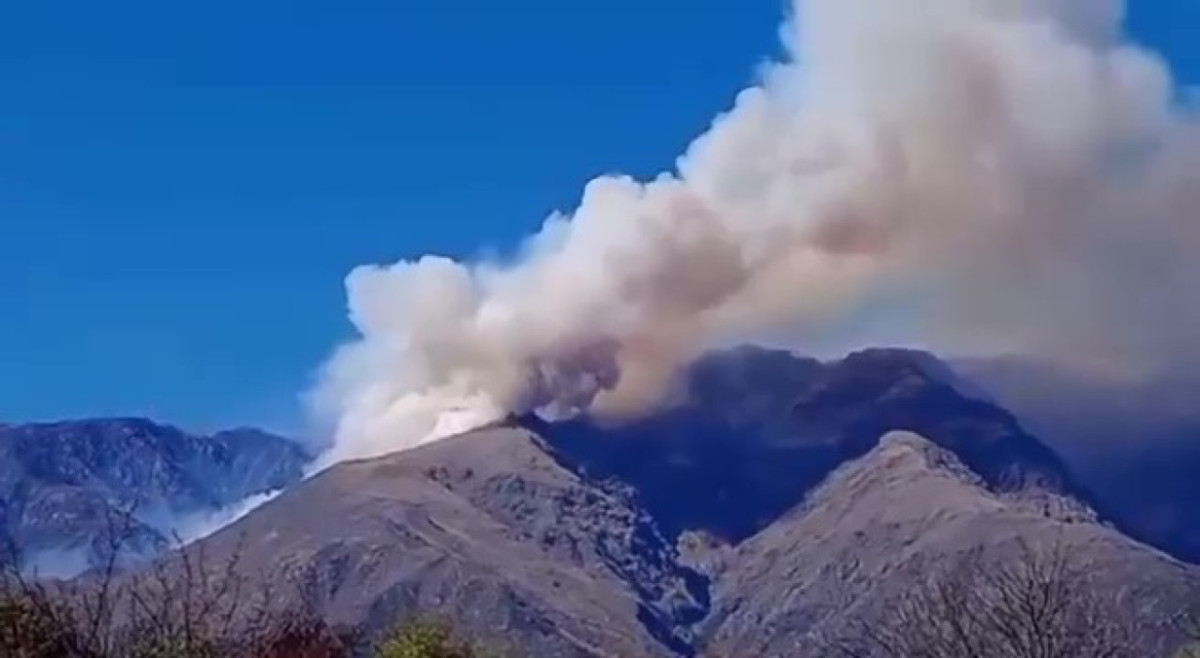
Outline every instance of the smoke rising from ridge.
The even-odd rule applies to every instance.
[[[799,350],[839,320],[881,300],[903,300],[921,341],[954,352],[1028,352],[1149,369],[1192,363],[1200,313],[1188,283],[1198,281],[1200,134],[1193,119],[1174,105],[1172,76],[1157,56],[1122,41],[1123,4],[1114,0],[798,0],[784,30],[789,60],[772,65],[678,160],[674,171],[647,183],[610,175],[587,183],[577,211],[549,218],[515,264],[462,263],[435,256],[355,270],[347,279],[350,316],[362,337],[339,350],[327,364],[313,398],[318,411],[336,426],[330,460],[369,456],[416,445],[518,412],[636,414],[661,401],[678,369],[713,344],[771,333],[789,335]]]

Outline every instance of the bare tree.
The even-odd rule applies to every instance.
[[[43,580],[37,573],[26,573],[15,542],[2,542],[7,554],[0,562],[0,656],[7,658],[231,658],[255,656],[307,656],[335,658],[339,640],[315,615],[286,613],[271,607],[274,596],[269,579],[261,578],[252,592],[247,577],[239,568],[241,550],[233,551],[230,558],[214,566],[206,556],[203,543],[186,548],[177,536],[171,553],[140,570],[126,571],[121,563],[136,525],[131,511],[111,512],[92,570],[72,581]]]
[[[69,583],[43,580],[37,571],[26,575],[24,557],[15,539],[10,537],[1,543],[5,553],[0,560],[0,607],[5,613],[2,621],[5,655],[33,658],[68,656],[72,658],[99,658],[111,653],[116,594],[114,586],[123,549],[134,530],[133,510],[106,509],[104,532],[98,538],[97,562],[90,576],[91,586],[75,586]]]
[[[1094,566],[1076,558],[1068,544],[1059,540],[1037,548],[1020,541],[1015,556],[1005,559],[987,559],[982,551],[974,551],[941,575],[928,579],[893,603],[880,619],[853,623],[849,632],[822,642],[831,653],[849,658],[1144,658],[1148,653],[1137,624],[1136,592],[1119,593],[1098,586]]]

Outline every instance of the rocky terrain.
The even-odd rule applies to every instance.
[[[710,355],[688,372],[676,404],[640,420],[617,426],[586,418],[555,422],[524,416],[404,453],[337,465],[291,487],[276,499],[185,550],[218,565],[231,562],[279,607],[312,610],[334,622],[376,631],[414,614],[444,614],[476,638],[500,638],[535,656],[822,656],[822,639],[881,613],[897,596],[977,550],[1008,556],[1020,545],[1062,544],[1099,575],[1097,585],[1113,592],[1155,592],[1138,614],[1161,622],[1200,588],[1196,569],[1171,550],[1174,535],[1149,532],[1138,516],[1137,487],[1127,497],[1061,438],[1043,443],[1022,415],[1006,410],[1004,389],[960,364],[952,369],[926,353],[870,349],[830,363],[748,347]],[[20,511],[26,538],[38,537],[36,519],[91,517],[87,507],[66,500],[59,515],[30,504],[60,490],[110,505],[140,497],[173,509],[217,506],[298,479],[306,457],[291,445],[260,434],[199,438],[131,420],[39,432],[55,438],[35,447],[32,429],[0,431],[22,466],[7,466],[5,504]],[[120,460],[103,445],[153,457],[148,460]],[[1195,499],[1170,498],[1174,507],[1195,513]]]
[[[1062,459],[1023,429],[1014,417],[924,354],[891,350],[869,351],[829,364],[751,349],[717,356],[696,366],[686,403],[641,421],[616,428],[586,420],[550,423],[527,417],[389,457],[339,465],[308,481],[200,545],[219,560],[237,553],[246,566],[336,621],[374,627],[427,610],[447,615],[478,637],[505,637],[534,655],[688,656],[693,655],[820,656],[820,638],[873,614],[914,582],[979,547],[1002,553],[1023,538],[1033,543],[1059,541],[1110,576],[1104,585],[1122,590],[1145,587],[1160,592],[1164,609],[1176,604],[1197,575],[1191,566],[1120,534]]]
[[[1095,572],[1105,574],[1102,585],[1118,591],[1135,585],[1159,591],[1161,608],[1148,617],[1169,618],[1200,573],[1097,522],[1094,512],[1075,500],[1040,491],[1001,493],[990,487],[948,451],[915,434],[892,433],[870,454],[836,471],[803,504],[736,549],[720,576],[714,597],[718,604],[707,624],[711,649],[718,655],[791,656],[820,656],[824,639],[852,632],[851,622],[877,617],[920,579],[956,563],[973,550],[984,548],[992,555],[1016,552],[1018,538],[1033,545],[1059,543]]]
[[[1037,486],[1010,492],[991,487],[950,452],[915,434],[893,433],[862,457],[844,464],[786,513],[759,532],[734,545],[716,542],[689,554],[690,533],[673,546],[632,492],[586,480],[567,456],[525,428],[496,427],[440,442],[408,453],[333,467],[194,548],[221,562],[237,554],[242,568],[282,587],[274,594],[314,608],[337,623],[363,624],[373,631],[406,616],[433,611],[453,619],[474,636],[504,638],[536,656],[820,656],[818,637],[871,614],[915,581],[977,547],[1001,550],[1016,539],[1065,542],[1112,576],[1111,587],[1147,586],[1163,593],[1177,591],[1198,578],[1195,570],[1104,525],[1085,504]],[[1180,601],[1164,598],[1166,608]]]
[[[109,546],[116,533],[130,552],[153,555],[171,541],[171,533],[256,494],[280,489],[299,480],[310,457],[294,442],[256,430],[245,429],[224,432],[211,436],[197,436],[143,419],[100,419],[83,421],[0,426],[0,536],[20,550],[24,560],[40,562],[44,571],[65,575],[84,568]]]
[[[417,610],[444,613],[477,635],[513,638],[533,656],[627,655],[688,654],[692,625],[707,613],[708,585],[701,576],[678,565],[673,550],[628,492],[587,482],[563,464],[541,438],[522,428],[499,427],[443,441],[405,454],[334,466],[196,547],[219,562],[238,551],[242,570],[285,584],[281,597],[300,597],[336,623],[364,623],[375,630]]]

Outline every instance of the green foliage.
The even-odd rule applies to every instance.
[[[429,621],[418,621],[403,626],[395,631],[377,647],[374,658],[484,658],[471,645],[455,638],[448,624]]]

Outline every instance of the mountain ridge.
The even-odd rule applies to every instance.
[[[117,540],[133,555],[152,556],[170,544],[178,523],[218,512],[251,496],[281,489],[298,480],[311,458],[297,443],[259,430],[242,429],[228,430],[206,436],[190,434],[178,428],[135,416],[5,425],[0,428],[0,532],[29,559],[45,553],[60,556],[52,562],[74,562],[77,571],[94,561]]]
[[[516,636],[529,652],[547,656],[606,655],[599,646],[633,655],[688,655],[687,625],[705,603],[697,598],[694,582],[673,564],[672,549],[622,491],[587,483],[559,462],[540,438],[519,427],[492,427],[392,455],[334,465],[195,546],[218,559],[238,551],[250,574],[264,569],[277,582],[302,583],[290,596],[316,606],[332,620],[359,623],[377,631],[405,613],[430,609],[447,613],[474,634]]]
[[[814,491],[813,498],[737,548],[732,567],[723,574],[716,597],[720,603],[706,631],[714,650],[764,656],[821,655],[823,639],[848,631],[851,618],[859,622],[883,616],[887,606],[914,584],[979,548],[993,555],[1012,554],[1016,538],[1042,546],[1061,540],[1093,567],[1112,571],[1113,577],[1103,585],[1118,588],[1145,581],[1172,587],[1196,578],[1197,571],[1098,522],[1086,505],[1049,493],[1059,504],[1048,505],[1045,492],[995,492],[951,452],[916,434],[890,433],[868,454],[837,469]],[[1163,619],[1176,612],[1159,608]]]
[[[295,595],[338,623],[359,623],[378,631],[387,621],[428,610],[454,619],[472,636],[506,636],[535,656],[693,656],[705,651],[741,656],[749,646],[762,656],[819,656],[816,644],[792,654],[797,640],[840,628],[847,620],[832,611],[843,609],[874,614],[873,603],[898,594],[920,569],[936,570],[975,546],[1008,545],[1016,535],[1035,539],[1063,534],[1096,563],[1133,565],[1112,571],[1156,583],[1192,579],[1194,570],[1103,525],[1086,505],[1041,488],[996,491],[946,448],[910,433],[890,433],[865,455],[838,466],[806,499],[727,553],[720,569],[691,567],[679,546],[670,544],[632,492],[617,483],[594,481],[574,469],[553,443],[521,427],[502,425],[464,434],[406,452],[334,466],[206,540],[195,549],[221,560],[240,548],[250,573],[264,567],[272,581],[303,583]]]
[[[982,519],[965,523],[961,509],[950,519],[960,531],[937,534],[938,512],[904,511],[909,502],[893,500],[876,478],[868,489],[881,514],[899,513],[899,519],[848,530],[869,554],[872,545],[888,547],[876,561],[906,556],[897,533],[930,532],[930,550],[952,553],[995,536],[986,526],[993,515],[1010,526],[1034,530],[1076,524],[1106,537],[1117,535],[1091,507],[1064,462],[1025,431],[1009,412],[970,393],[969,384],[955,380],[928,355],[900,350],[868,350],[832,364],[748,348],[697,365],[699,385],[689,392],[689,401],[633,423],[613,427],[588,419],[549,422],[533,416],[516,417],[405,452],[333,467],[361,472],[342,488],[312,497],[350,509],[376,486],[449,492],[455,503],[432,497],[417,524],[425,529],[421,546],[442,556],[447,534],[469,542],[472,532],[443,519],[478,514],[477,530],[499,553],[467,553],[465,568],[487,592],[511,587],[500,564],[526,560],[531,549],[557,576],[532,576],[576,582],[569,592],[547,596],[538,589],[520,590],[518,609],[535,609],[573,637],[593,637],[588,646],[638,646],[649,655],[692,655],[710,645],[730,647],[794,593],[753,610],[754,592],[769,593],[773,586],[746,576],[749,562],[773,574],[770,583],[788,582],[776,569],[798,560],[827,565],[834,575],[857,560],[847,549],[829,557],[787,530],[791,525],[837,533],[841,527],[819,510],[838,506],[822,495],[856,469],[905,474],[921,488],[942,481]],[[406,605],[424,605],[466,622],[469,631],[486,635],[511,627],[471,621],[474,609],[460,598],[401,599],[364,583],[367,593],[337,594],[331,604],[339,620],[357,605],[402,615]],[[432,567],[428,577],[407,567],[390,588],[416,592],[461,581]],[[235,532],[269,536],[275,501],[213,540],[228,547]],[[597,602],[624,641],[595,637],[575,615]],[[720,537],[725,518],[709,504],[724,499],[732,512],[756,520]],[[379,550],[372,528],[356,523],[340,530],[354,542]],[[818,573],[811,607],[831,606],[829,573]],[[559,643],[522,631],[518,639],[541,651],[567,651]],[[571,612],[557,608],[560,599],[577,591],[590,603],[570,602]],[[695,554],[696,537],[714,533],[718,539]],[[333,530],[313,532],[288,542],[319,541]],[[1129,542],[1120,549],[1138,555],[1158,553]],[[770,563],[761,563],[756,547],[772,543]],[[788,621],[787,634],[811,632],[810,627]],[[356,565],[364,553],[354,548],[346,559]],[[740,385],[746,381],[772,382],[764,389]],[[928,430],[932,439],[894,431]],[[410,514],[411,500],[389,513]],[[328,516],[345,519],[352,514],[337,510]],[[301,489],[327,486],[317,479]],[[338,592],[357,590],[343,582]],[[266,551],[251,561],[268,560]]]
[[[587,417],[552,423],[526,416],[521,423],[542,435],[592,477],[622,481],[642,493],[649,509],[671,536],[700,529],[735,543],[749,537],[796,503],[840,464],[868,453],[882,436],[893,430],[911,430],[955,451],[993,487],[1008,491],[1032,486],[1073,495],[1096,507],[1094,494],[1078,483],[1069,466],[1022,427],[1014,415],[990,402],[961,392],[969,385],[946,381],[946,372],[928,373],[935,357],[918,351],[883,349],[857,352],[840,361],[821,362],[784,352],[745,347],[733,352],[715,354],[693,366],[685,401],[638,420],[614,426]],[[753,380],[775,382],[775,386],[740,386],[751,372]]]
[[[887,349],[867,350],[827,363],[785,352],[747,348],[707,356],[686,373],[686,389],[675,404],[619,426],[586,416],[553,422],[526,414],[399,453],[337,464],[288,488],[272,501],[191,547],[220,562],[237,557],[260,581],[288,589],[278,603],[310,606],[331,620],[377,631],[410,614],[430,611],[452,618],[473,636],[508,638],[536,656],[694,656],[711,649],[736,654],[744,643],[765,656],[818,656],[817,638],[846,627],[845,609],[867,619],[885,601],[969,551],[988,546],[1011,546],[1016,537],[1066,537],[1084,558],[1106,566],[1117,588],[1149,580],[1169,605],[1181,583],[1192,582],[1195,569],[1119,533],[1066,461],[974,381],[927,353]],[[257,473],[265,461],[253,438],[242,434],[248,454],[221,462]],[[210,495],[221,496],[253,479],[226,476]],[[239,434],[206,442],[218,454]]]

